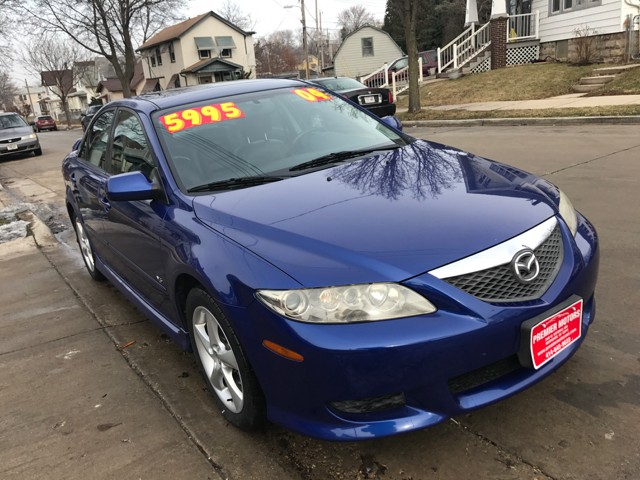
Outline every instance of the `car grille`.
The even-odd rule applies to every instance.
[[[21,140],[22,137],[17,137],[0,140],[0,144],[6,144],[15,143]]]
[[[339,411],[347,413],[368,413],[381,411],[400,407],[405,405],[405,397],[403,393],[395,394],[369,398],[360,400],[354,400],[335,402],[330,403],[330,406]]]
[[[538,247],[534,251],[540,267],[540,272],[537,278],[529,283],[522,283],[518,281],[512,271],[510,263],[503,264],[487,269],[449,278],[444,278],[443,280],[460,289],[484,301],[492,303],[522,302],[539,298],[547,289],[553,281],[558,271],[563,258],[563,243],[560,229],[557,225],[547,239]]]
[[[488,383],[498,379],[521,368],[517,356],[514,355],[489,365],[451,379],[448,382],[448,386],[451,392],[455,394],[464,392]]]

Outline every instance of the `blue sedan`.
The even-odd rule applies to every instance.
[[[597,232],[557,186],[521,170],[442,145],[413,138],[401,132],[395,118],[380,119],[320,87],[292,79],[230,82],[168,91],[110,103],[99,112],[63,164],[67,207],[87,270],[94,280],[107,279],[194,356],[225,419],[247,431],[262,427],[267,419],[303,434],[330,440],[351,440],[381,437],[426,427],[520,392],[552,373],[578,350],[595,316],[594,294],[599,260]]]

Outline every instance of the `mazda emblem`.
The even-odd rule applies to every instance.
[[[511,266],[516,279],[522,283],[529,283],[537,278],[540,272],[540,267],[537,259],[533,251],[528,248],[517,253],[514,257],[511,263]]]

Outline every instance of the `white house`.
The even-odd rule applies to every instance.
[[[632,31],[637,30],[640,11],[640,2],[628,0],[530,0],[526,2],[519,0],[513,3],[522,5],[522,14],[538,12],[539,22],[540,57],[549,56],[560,59],[570,59],[572,50],[575,46],[576,38],[586,35],[593,38],[596,56],[607,61],[623,61],[626,54],[638,54],[637,32],[628,36],[627,27]]]
[[[183,86],[239,79],[244,75],[255,78],[255,57],[252,36],[254,32],[247,32],[243,30],[211,11],[164,29],[145,42],[137,50],[143,59],[144,76],[147,81],[143,91],[163,90]]]
[[[49,114],[48,95],[46,88],[42,86],[25,86],[16,90],[16,94],[14,97],[14,105],[19,108],[21,113],[27,118],[31,120],[36,116],[47,114]]]
[[[384,63],[389,63],[405,54],[387,32],[373,26],[364,26],[350,34],[344,39],[334,56],[334,70],[336,76],[358,77],[366,75],[381,67]]]

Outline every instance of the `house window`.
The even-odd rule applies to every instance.
[[[366,37],[368,38],[363,38],[361,39],[362,51],[362,55],[363,57],[370,56],[374,56],[373,39],[372,37]]]
[[[168,46],[169,55],[171,63],[175,63],[176,59],[175,57],[175,53],[173,43],[170,43]]]
[[[150,58],[151,66],[154,67],[156,66],[156,60],[155,55],[152,55]]]
[[[549,10],[552,15],[571,12],[601,5],[603,0],[549,0]]]
[[[225,48],[221,50],[221,52],[220,57],[225,58],[232,58],[232,49],[228,48]]]
[[[159,47],[156,47],[155,52],[156,59],[158,67],[162,65],[162,61],[161,52]]]
[[[213,83],[213,77],[210,75],[202,75],[198,77],[198,83],[200,84],[204,84]]]
[[[198,53],[200,59],[204,59],[211,58],[211,50],[216,47],[214,41],[212,37],[194,37],[194,39]]]

